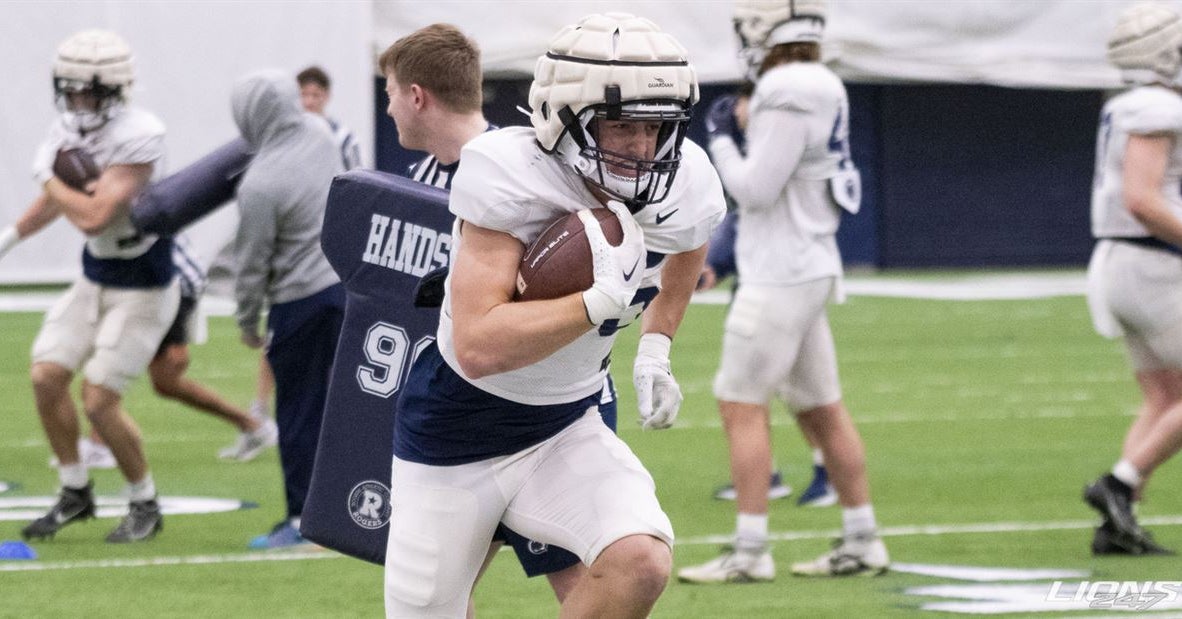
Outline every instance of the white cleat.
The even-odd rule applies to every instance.
[[[847,536],[834,541],[834,549],[810,562],[795,563],[791,567],[791,574],[799,576],[876,576],[886,573],[889,568],[889,557],[884,544],[876,534],[867,536]]]
[[[256,457],[265,449],[276,445],[278,440],[278,431],[275,421],[269,418],[265,418],[256,430],[240,433],[235,443],[219,451],[217,456],[221,459],[234,460],[243,462],[252,460]]]
[[[677,573],[678,580],[682,582],[703,584],[769,582],[775,579],[775,565],[770,553],[767,549],[755,553],[737,550],[726,546],[721,556],[701,565],[682,568]]]

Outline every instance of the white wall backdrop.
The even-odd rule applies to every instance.
[[[57,44],[76,30],[99,27],[117,31],[130,43],[138,65],[134,101],[158,114],[166,123],[170,170],[176,170],[238,135],[230,114],[230,90],[236,78],[257,69],[275,67],[294,72],[312,63],[321,65],[332,75],[334,96],[327,110],[352,128],[360,140],[367,162],[372,159],[373,113],[370,2],[235,2],[211,0],[135,1],[114,0],[15,2],[0,2],[0,39],[6,55],[5,87],[0,90],[0,226],[17,219],[38,190],[30,174],[30,159],[55,113],[52,96],[51,63]],[[0,262],[0,283],[66,281],[80,273],[81,236],[66,221],[60,221],[18,246]],[[233,208],[224,208],[192,229],[194,243],[206,261],[231,236],[238,218]]]
[[[328,110],[355,130],[368,157],[372,157],[374,56],[396,39],[426,24],[442,21],[456,24],[481,43],[487,74],[528,74],[554,31],[586,13],[621,9],[652,18],[684,42],[705,83],[738,79],[730,2],[723,0],[332,0],[94,0],[34,1],[0,1],[0,38],[6,52],[5,88],[0,89],[0,226],[17,218],[37,192],[29,172],[30,157],[54,114],[49,66],[57,43],[75,30],[91,27],[113,28],[127,38],[137,56],[139,78],[134,99],[160,115],[169,127],[170,169],[175,170],[236,135],[227,104],[232,83],[240,75],[266,66],[294,71],[314,62],[323,65],[334,78],[334,98]],[[1104,61],[1104,42],[1118,12],[1132,2],[1125,0],[831,0],[826,57],[846,79],[877,82],[914,81],[985,83],[1016,87],[1107,88],[1119,85],[1118,76]],[[78,272],[81,237],[67,224],[59,221],[0,260],[0,283],[68,280]],[[206,259],[232,234],[237,219],[232,209],[224,209],[192,230],[196,245]]]
[[[1103,88],[1118,85],[1118,75],[1104,60],[1104,43],[1119,11],[1133,2],[1127,0],[830,0],[825,55],[843,77],[867,81],[922,81],[986,83],[1010,86],[1035,86],[1059,88]],[[703,82],[738,80],[737,45],[731,24],[732,4],[725,0],[616,0],[582,1],[502,0],[488,3],[469,0],[398,0],[375,3],[375,45],[381,47],[416,28],[435,22],[452,22],[470,34],[482,45],[487,73],[532,73],[534,62],[556,30],[589,12],[624,11],[650,18],[675,35],[686,46]]]

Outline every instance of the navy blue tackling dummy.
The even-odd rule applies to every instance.
[[[243,138],[235,138],[177,172],[149,186],[139,195],[130,212],[132,222],[139,232],[170,236],[219,208],[234,198],[238,184],[253,157],[249,144]]]
[[[390,510],[389,483],[396,398],[414,358],[435,339],[439,309],[414,307],[415,289],[423,275],[449,264],[453,215],[447,209],[447,191],[390,174],[358,169],[335,178],[330,191],[321,240],[322,250],[347,289],[346,311],[327,398],[315,467],[301,522],[301,534],[309,540],[361,559],[382,565],[385,556]]]

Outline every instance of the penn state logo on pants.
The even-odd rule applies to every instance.
[[[371,480],[357,484],[350,493],[348,499],[348,510],[354,522],[362,528],[372,530],[384,527],[389,521],[391,513],[390,491],[384,484]]]

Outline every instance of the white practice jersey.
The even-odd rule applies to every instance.
[[[1130,214],[1123,202],[1123,166],[1126,148],[1130,135],[1168,135],[1174,137],[1174,146],[1169,156],[1162,185],[1163,197],[1174,216],[1182,219],[1182,195],[1179,188],[1182,183],[1182,96],[1170,89],[1159,86],[1147,86],[1136,88],[1114,97],[1103,107],[1098,135],[1091,213],[1092,234],[1098,238],[1129,237],[1151,237],[1147,229]]]
[[[174,236],[171,256],[176,269],[177,277],[182,298],[186,298],[195,301],[201,297],[208,284],[208,275],[207,270],[200,260],[187,235],[179,233]]]
[[[762,285],[792,285],[843,273],[835,236],[840,222],[840,210],[834,199],[830,181],[849,165],[849,108],[846,90],[839,78],[821,63],[792,62],[771,69],[760,78],[750,102],[745,158],[731,138],[714,139],[709,147],[723,184],[740,208],[736,244],[736,260],[740,283]]]
[[[360,146],[351,130],[341,122],[331,118],[325,117],[332,132],[333,138],[341,153],[343,165],[346,171],[359,168],[362,166]]]
[[[635,217],[643,230],[649,256],[642,288],[653,290],[645,299],[639,291],[637,301],[613,323],[592,330],[540,362],[519,369],[469,381],[484,391],[515,402],[533,405],[561,404],[584,398],[602,389],[616,329],[637,319],[658,285],[663,256],[694,250],[704,245],[726,211],[720,182],[703,149],[686,140],[682,148],[682,161],[667,199],[640,210]],[[574,169],[538,148],[533,128],[511,127],[479,135],[462,149],[460,171],[453,179],[449,209],[458,217],[453,230],[453,254],[462,250],[461,220],[512,235],[527,246],[548,226],[563,215],[600,204]],[[459,374],[463,374],[456,359],[452,334],[450,276],[440,319],[438,343],[443,358]]]
[[[81,135],[66,125],[60,116],[51,125],[47,138],[38,149],[51,151],[47,158],[51,160],[59,148],[81,147],[91,155],[101,170],[116,165],[153,164],[152,182],[162,178],[165,168],[164,125],[156,116],[145,110],[134,107],[123,107],[101,128]],[[154,235],[140,235],[131,222],[129,209],[123,209],[101,233],[87,239],[87,249],[95,258],[104,259],[110,258],[125,259],[138,257],[148,251],[158,238]],[[38,160],[44,155],[39,151]]]

